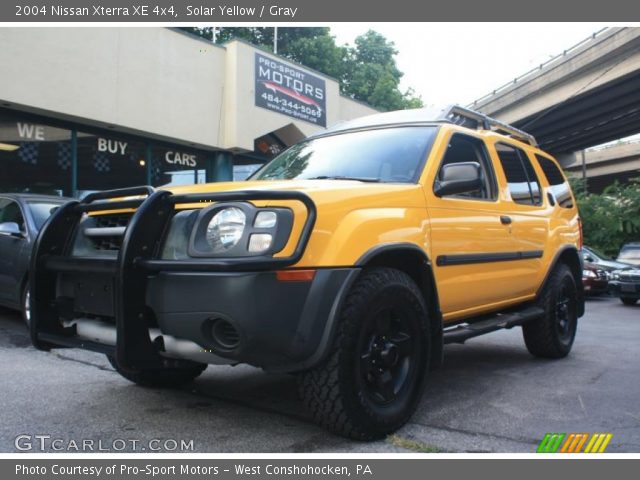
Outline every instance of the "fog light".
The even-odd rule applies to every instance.
[[[276,226],[277,220],[277,216],[275,212],[271,211],[261,211],[256,215],[254,223],[254,228],[272,228]]]
[[[254,253],[263,252],[267,250],[271,247],[272,241],[272,234],[259,233],[261,234],[251,234],[249,242],[248,251]]]

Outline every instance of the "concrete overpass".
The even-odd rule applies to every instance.
[[[640,28],[616,28],[604,29],[534,69],[472,103],[469,107],[516,126],[534,135],[542,148],[557,155],[573,152],[628,136],[640,132]]]
[[[631,142],[608,145],[604,147],[588,150],[558,157],[566,171],[578,177],[586,176],[589,192],[601,192],[606,186],[610,185],[616,180],[623,182],[633,178],[640,178],[640,139]],[[584,151],[584,167],[583,164],[583,153]]]

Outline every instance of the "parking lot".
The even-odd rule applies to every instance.
[[[51,440],[59,438],[58,447],[74,452],[73,442],[94,441],[94,447],[142,451],[154,446],[172,450],[174,442],[191,441],[194,452],[403,452],[420,451],[467,452],[533,452],[546,432],[610,432],[614,435],[607,452],[640,452],[640,348],[640,306],[624,307],[618,299],[604,297],[587,300],[587,313],[580,322],[574,349],[566,360],[547,361],[530,357],[523,344],[520,328],[499,332],[445,348],[445,367],[431,375],[427,391],[411,422],[387,440],[361,444],[333,436],[312,423],[297,399],[295,379],[289,375],[270,375],[251,367],[211,367],[190,386],[179,390],[142,389],[119,377],[102,355],[76,350],[58,350],[48,353],[34,350],[18,314],[0,309],[0,412],[0,452],[16,452],[16,436],[26,434],[39,449],[40,441],[32,440],[36,434],[50,436],[45,449],[51,449]]]

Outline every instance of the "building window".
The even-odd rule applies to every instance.
[[[77,138],[78,150],[78,178],[77,182],[78,196],[81,198],[90,192],[135,186],[147,184],[146,163],[146,144],[140,141],[115,137],[78,132]]]
[[[151,150],[151,156],[152,160],[151,169],[151,182],[153,186],[167,186],[186,185],[205,182],[205,165],[206,163],[204,154],[173,147],[168,147],[154,146]]]
[[[44,124],[21,119],[10,113],[0,113],[0,182],[0,191],[11,192],[31,192],[56,195],[71,195],[71,174],[72,164],[71,131],[54,127]]]

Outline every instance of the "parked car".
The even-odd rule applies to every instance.
[[[609,277],[609,273],[598,265],[596,264],[585,262],[583,266],[582,279],[586,295],[596,295],[603,294],[608,292]]]
[[[316,421],[335,433],[357,439],[382,438],[406,423],[418,405],[430,370],[442,365],[444,343],[459,343],[496,330],[521,326],[526,347],[534,356],[558,359],[570,354],[579,318],[584,314],[580,221],[571,188],[556,160],[539,148],[533,136],[481,114],[456,106],[442,110],[424,109],[385,113],[346,122],[290,147],[244,182],[202,184],[158,190],[142,187],[93,194],[59,208],[40,236],[34,250],[32,341],[39,350],[73,346],[104,353],[120,375],[142,386],[174,386],[191,382],[210,364],[246,363],[271,371],[297,374],[301,397]]]
[[[625,305],[635,305],[640,298],[640,268],[628,268],[630,269],[619,270],[612,272],[609,287],[611,294],[620,298]]]
[[[30,320],[30,301],[28,272],[32,247],[38,232],[54,210],[70,199],[61,197],[33,194],[0,193],[0,305],[14,309],[21,310],[25,320],[28,324]]]
[[[615,270],[622,269],[630,267],[630,264],[617,261],[605,255],[596,249],[585,245],[582,249],[583,260],[587,263],[595,264],[598,267],[608,272],[611,272]]]
[[[617,258],[617,261],[621,262],[635,266],[640,266],[640,242],[633,242],[624,245],[621,249]]]

